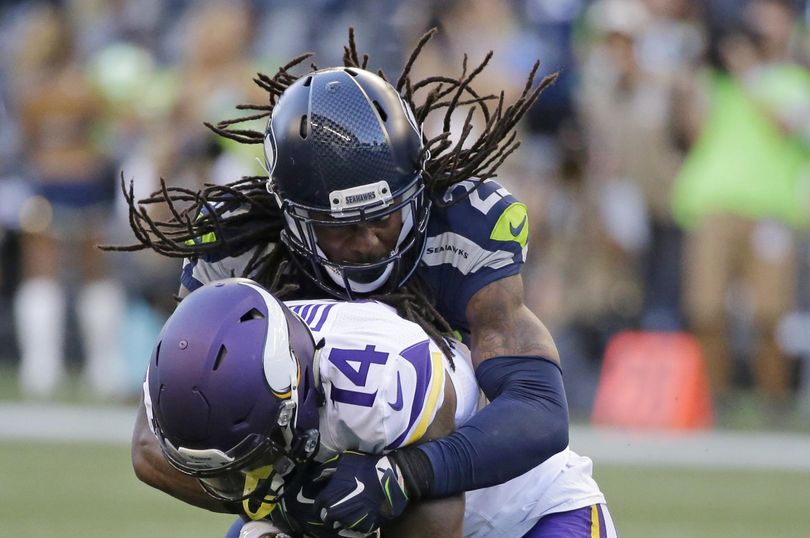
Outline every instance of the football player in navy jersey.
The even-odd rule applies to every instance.
[[[490,54],[474,70],[465,68],[458,80],[443,75],[416,82],[410,78],[410,68],[432,33],[420,40],[395,86],[366,69],[368,58],[357,53],[351,32],[342,67],[292,74],[308,56],[296,58],[272,76],[259,75],[257,82],[269,93],[269,105],[242,105],[254,114],[208,127],[239,142],[264,145],[268,176],[247,177],[224,187],[214,185],[196,193],[170,187],[139,203],[128,193],[131,221],[140,244],[128,248],[150,248],[169,256],[184,257],[180,296],[210,281],[233,276],[253,277],[280,298],[374,298],[391,304],[441,344],[443,335],[456,331],[470,347],[476,379],[491,403],[448,437],[389,453],[406,500],[392,510],[383,508],[386,496],[373,471],[380,456],[346,455],[330,463],[333,476],[316,500],[326,523],[348,525],[363,516],[376,526],[400,515],[409,500],[439,498],[508,481],[545,461],[568,445],[568,414],[557,350],[548,330],[524,304],[520,266],[525,260],[528,229],[526,208],[493,179],[497,168],[516,147],[514,127],[552,77],[535,84],[535,65],[519,98],[507,107],[502,97],[479,95],[470,84],[490,60]],[[137,475],[146,482],[194,504],[221,511],[194,483],[184,482],[165,461],[142,411],[133,436],[133,462]],[[465,107],[469,112],[458,141],[450,142],[450,114]],[[155,223],[141,205],[169,204],[174,219]],[[444,131],[434,135],[422,132],[421,126],[431,114],[443,116]],[[241,121],[269,116],[265,132],[236,128]],[[473,111],[484,120],[478,136],[471,138]],[[177,203],[191,200],[196,203],[181,212]],[[360,495],[353,490],[356,483],[364,484]]]

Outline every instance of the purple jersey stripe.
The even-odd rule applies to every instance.
[[[335,303],[326,304],[308,303],[306,304],[298,304],[290,307],[294,312],[298,314],[313,331],[317,331],[321,329],[330,311]],[[320,312],[321,315],[317,322],[313,323]],[[326,308],[321,309],[322,305]]]
[[[326,305],[326,306],[323,310],[321,315],[317,322],[310,327],[314,331],[319,331],[322,327],[326,320],[330,311],[336,303],[331,303]]]
[[[420,415],[425,403],[432,376],[432,365],[429,346],[429,339],[410,346],[399,354],[413,365],[417,375],[415,391],[413,401],[411,406],[408,424],[404,431],[391,443],[385,448],[389,449],[399,447]]]
[[[310,310],[305,314],[305,318],[307,325],[311,325],[315,319],[318,313],[323,305],[321,304],[314,304]]]
[[[604,516],[607,508],[604,504],[596,504],[568,511],[548,514],[539,519],[529,532],[523,535],[523,538],[608,538],[617,536],[616,531],[609,519]]]
[[[604,509],[604,505],[600,504],[597,507],[597,516],[599,520],[599,538],[607,538],[606,522],[603,511]]]

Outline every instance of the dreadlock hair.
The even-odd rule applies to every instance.
[[[214,252],[237,255],[257,246],[242,276],[251,276],[279,298],[289,297],[312,285],[296,266],[287,248],[280,240],[283,217],[276,201],[266,188],[269,176],[249,176],[225,185],[206,185],[199,191],[167,186],[162,179],[160,190],[139,201],[135,200],[131,180],[128,189],[122,175],[122,187],[129,210],[129,221],[138,243],[132,245],[101,247],[108,250],[131,251],[150,248],[163,255],[174,257],[195,257]],[[539,62],[533,65],[521,93],[514,103],[505,105],[503,92],[498,96],[480,94],[470,85],[491,61],[492,51],[477,65],[470,68],[465,53],[460,77],[438,75],[415,81],[411,77],[411,69],[425,46],[436,32],[435,28],[423,34],[410,54],[394,86],[413,111],[419,126],[435,114],[441,115],[442,133],[425,140],[423,149],[424,175],[428,192],[437,204],[443,205],[440,194],[453,184],[472,179],[478,183],[464,195],[469,195],[487,179],[493,177],[504,160],[519,147],[515,127],[543,90],[556,79],[556,74],[547,76],[535,85]],[[263,144],[266,133],[238,126],[247,122],[269,117],[283,92],[301,77],[319,68],[310,63],[310,71],[297,75],[292,72],[313,56],[308,53],[295,57],[270,76],[259,72],[253,81],[268,93],[268,104],[240,104],[236,108],[250,113],[239,117],[205,125],[216,134],[243,144]],[[393,305],[403,317],[419,324],[440,346],[449,359],[453,356],[444,337],[452,334],[452,329],[430,301],[424,283],[414,276],[398,292],[370,297]],[[358,53],[353,29],[349,28],[348,45],[344,46],[343,66],[367,69],[370,56]],[[450,120],[455,111],[467,109],[467,113],[459,138],[455,143],[450,140]],[[468,144],[476,110],[483,116],[484,126],[477,138]],[[163,206],[168,212],[168,221],[153,220],[147,208],[155,205]],[[377,70],[381,78],[388,80],[382,70]],[[418,102],[417,95],[425,95]]]

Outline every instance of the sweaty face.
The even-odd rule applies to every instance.
[[[321,248],[329,260],[338,263],[372,263],[388,257],[396,246],[398,237],[402,228],[402,211],[396,211],[379,219],[356,224],[340,225],[341,224],[329,225],[323,224],[314,226],[315,235]]]

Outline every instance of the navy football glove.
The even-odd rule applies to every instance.
[[[362,533],[369,533],[402,514],[408,503],[403,477],[396,463],[390,457],[347,451],[328,460],[320,468],[320,475],[315,478],[316,482],[329,480],[315,498],[315,507],[327,527],[348,529]]]
[[[365,538],[379,535],[375,533],[363,533],[332,525],[327,525],[320,519],[320,511],[315,509],[315,497],[327,483],[326,479],[316,483],[311,481],[312,476],[322,476],[319,465],[310,464],[301,469],[285,486],[283,495],[276,509],[272,513],[273,520],[283,528],[292,528],[293,534],[313,538]]]
[[[276,510],[272,512],[273,521],[294,530],[295,532],[318,538],[332,538],[338,535],[326,528],[320,518],[319,513],[314,507],[314,500],[322,484],[314,484],[308,480],[310,474],[318,469],[313,466],[299,472],[285,485],[284,492]]]

